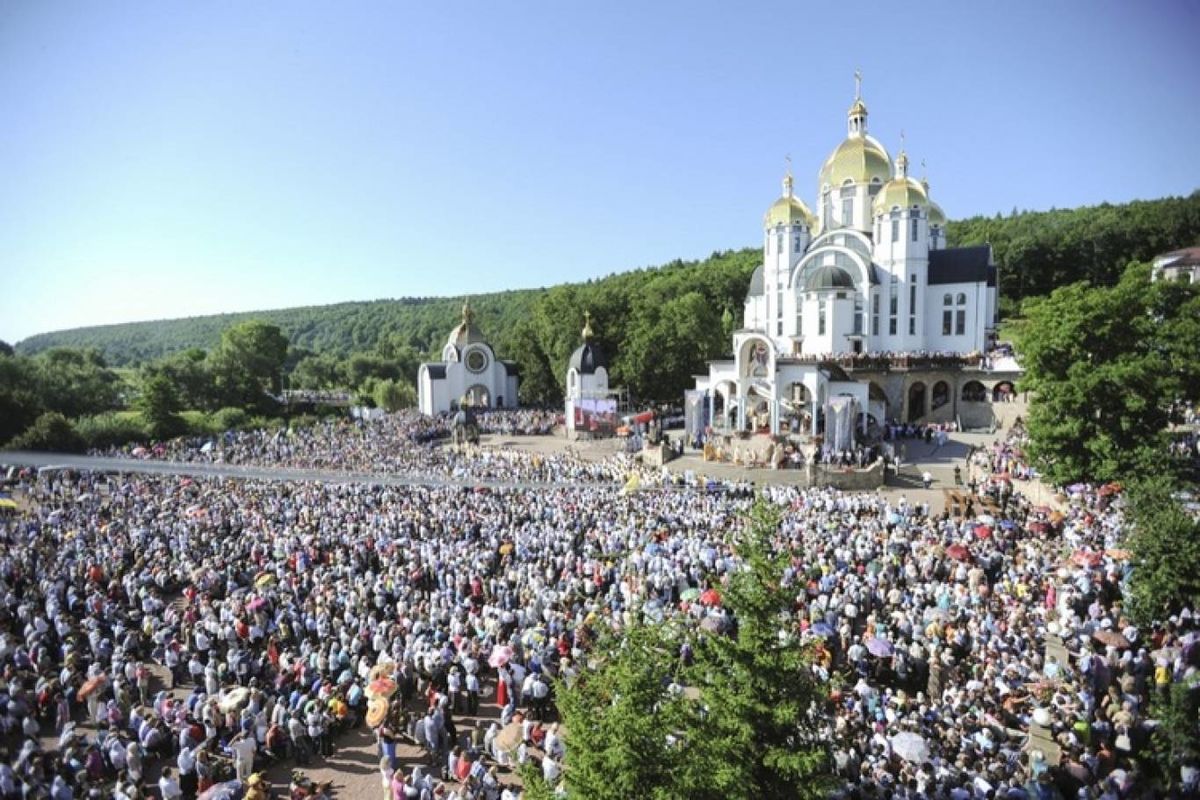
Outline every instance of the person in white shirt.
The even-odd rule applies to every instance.
[[[229,750],[233,753],[237,780],[246,781],[253,772],[254,757],[257,749],[257,744],[253,736],[243,732],[237,735],[229,745]]]
[[[184,796],[179,783],[174,776],[173,771],[170,767],[165,767],[159,780],[158,784],[160,795],[164,800],[177,800]]]

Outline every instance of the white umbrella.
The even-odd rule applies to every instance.
[[[901,758],[912,763],[919,764],[927,762],[930,757],[929,746],[923,737],[913,732],[901,732],[892,737],[890,741],[894,753]]]

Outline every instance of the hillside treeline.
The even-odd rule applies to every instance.
[[[740,324],[744,295],[761,254],[756,247],[713,254],[707,259],[621,273],[589,282],[474,296],[470,299],[478,323],[503,358],[516,360],[522,373],[522,401],[547,405],[561,400],[566,360],[577,345],[584,312],[591,311],[598,341],[610,356],[613,385],[626,386],[637,400],[677,400],[707,359],[722,355],[729,346],[728,329]],[[17,352],[30,355],[56,348],[96,348],[111,366],[146,366],[189,350],[213,351],[228,328],[252,319],[280,327],[290,346],[284,377],[294,388],[360,388],[368,377],[412,382],[420,359],[435,357],[460,315],[461,298],[420,298],[353,303],[77,329],[34,336],[18,344]],[[967,219],[949,223],[949,240],[955,246],[991,242],[1001,270],[1002,315],[1010,316],[1023,298],[1048,294],[1054,287],[1081,280],[1101,285],[1114,285],[1127,263],[1200,242],[1200,191],[1188,197]]]
[[[1147,262],[1162,253],[1200,243],[1200,190],[1188,196],[1059,210],[1015,212],[1007,217],[974,217],[949,223],[947,234],[951,246],[991,243],[1000,271],[1001,313],[1014,313],[1024,298],[1047,295],[1057,287],[1084,280],[1098,286],[1115,286],[1131,261]]]

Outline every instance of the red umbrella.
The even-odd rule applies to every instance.
[[[984,525],[979,525],[974,528],[974,532],[977,537],[981,539],[987,539],[991,537],[993,533],[993,531],[991,527]]]
[[[92,694],[105,686],[107,682],[107,675],[100,674],[84,682],[77,694],[80,699],[85,699]]]
[[[379,697],[387,698],[394,694],[398,687],[396,681],[386,677],[380,677],[371,681],[368,685],[367,690],[369,694]]]
[[[1071,562],[1078,566],[1084,566],[1091,567],[1098,566],[1101,562],[1103,557],[1102,553],[1083,550],[1076,550],[1071,557]]]
[[[713,606],[719,605],[721,602],[720,594],[713,588],[709,588],[702,593],[699,600],[702,605]]]
[[[1048,532],[1050,527],[1048,523],[1039,521],[1030,523],[1026,528],[1031,532],[1041,534]]]
[[[951,558],[959,561],[966,562],[970,561],[971,557],[969,551],[964,545],[958,544],[954,544],[946,549],[946,555]]]

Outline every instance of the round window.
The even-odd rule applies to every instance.
[[[487,365],[487,358],[484,353],[478,350],[473,350],[467,355],[466,364],[469,370],[476,373],[484,370]]]

